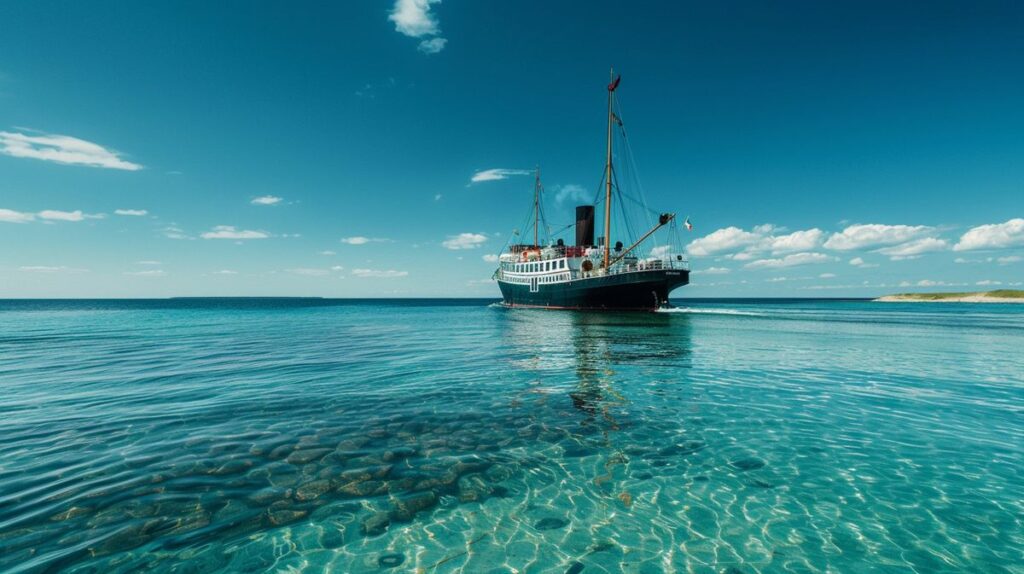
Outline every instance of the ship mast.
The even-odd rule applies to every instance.
[[[610,249],[610,228],[612,185],[612,127],[614,115],[613,112],[613,98],[614,90],[618,87],[619,79],[615,79],[614,70],[610,68],[610,82],[608,86],[607,150],[606,161],[606,172],[605,176],[606,184],[605,211],[603,268],[609,267]]]
[[[539,245],[539,209],[540,179],[540,174],[539,165],[535,169],[535,234],[533,246],[538,247]]]

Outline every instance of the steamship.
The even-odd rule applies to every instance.
[[[621,79],[613,74],[607,87],[608,103],[606,160],[603,176],[603,202],[595,200],[593,204],[576,206],[575,224],[567,226],[575,229],[575,245],[567,245],[562,239],[541,241],[542,213],[542,187],[538,168],[533,188],[533,243],[512,243],[506,252],[499,255],[499,266],[494,275],[502,294],[504,306],[555,309],[626,310],[654,310],[668,306],[669,295],[673,289],[688,284],[690,267],[682,254],[681,241],[677,254],[672,254],[671,245],[663,245],[644,254],[641,245],[665,227],[678,239],[675,213],[656,213],[656,224],[625,248],[622,241],[610,242],[614,232],[629,238],[633,226],[626,224],[613,230],[613,197],[622,205],[623,193],[613,161],[613,134],[616,126],[624,145],[628,144],[615,95]],[[595,241],[595,209],[601,202],[603,209],[603,235]],[[691,228],[688,217],[684,226]]]

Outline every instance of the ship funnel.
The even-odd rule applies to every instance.
[[[582,205],[576,207],[576,246],[583,247],[588,247],[594,245],[594,211],[595,209],[593,205]]]

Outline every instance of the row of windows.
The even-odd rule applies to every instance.
[[[544,284],[564,282],[568,282],[571,278],[569,273],[559,273],[561,274],[536,277],[502,276],[501,280],[507,283],[524,284],[530,284],[534,279],[540,284]]]
[[[538,282],[542,284],[547,283],[554,283],[568,281],[569,279],[569,274],[567,273],[555,275],[543,276],[538,278]]]
[[[566,259],[559,259],[561,260],[540,262],[507,264],[506,269],[515,272],[542,272],[562,269],[566,269]]]

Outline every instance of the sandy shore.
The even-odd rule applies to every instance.
[[[1024,303],[1024,298],[1009,298],[995,297],[984,295],[968,295],[956,297],[929,299],[909,296],[895,295],[887,295],[873,300],[879,302],[910,302],[929,303],[933,302],[946,303],[950,302],[973,303]]]

